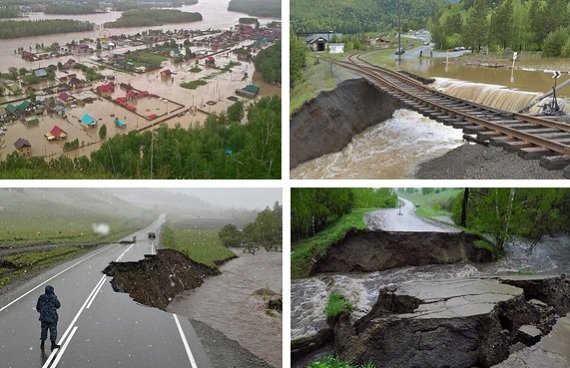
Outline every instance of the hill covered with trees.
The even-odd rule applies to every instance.
[[[390,0],[291,0],[291,17],[292,29],[296,32],[317,32],[332,31],[351,34],[365,32],[391,31],[397,28],[399,2]],[[427,18],[436,14],[447,4],[447,0],[401,0],[402,30],[419,29],[425,26]]]

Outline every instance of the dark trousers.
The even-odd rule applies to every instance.
[[[41,321],[41,340],[44,341],[47,339],[48,328],[49,329],[50,335],[50,341],[55,342],[57,338],[57,322],[49,322]]]

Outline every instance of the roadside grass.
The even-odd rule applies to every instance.
[[[451,210],[453,201],[462,190],[463,189],[455,189],[453,190],[447,190],[436,193],[434,192],[424,195],[420,193],[399,193],[400,196],[412,202],[416,205],[416,213],[418,216],[437,219],[438,216],[452,216]]]
[[[44,270],[63,262],[80,256],[87,253],[89,250],[84,248],[65,246],[55,248],[43,251],[29,252],[10,256],[0,257],[0,261],[8,262],[14,265],[14,268],[0,268],[0,289],[19,279],[26,277],[30,277]]]
[[[327,318],[334,318],[343,311],[350,312],[353,310],[353,306],[344,296],[340,291],[337,290],[332,292],[329,296],[328,301],[325,307],[325,314]]]
[[[376,209],[359,208],[354,210],[349,214],[344,215],[314,236],[303,240],[297,243],[292,245],[291,262],[291,274],[292,278],[308,277],[313,261],[325,254],[328,248],[335,243],[341,240],[350,229],[365,229],[366,225],[363,218],[366,213]]]
[[[180,85],[182,88],[191,89],[193,90],[198,88],[199,87],[207,84],[207,82],[202,79],[198,79],[193,81],[181,83]]]
[[[304,73],[303,80],[300,82],[292,89],[290,97],[290,108],[291,114],[301,108],[305,102],[315,98],[320,92],[334,89],[338,83],[337,78],[330,73],[330,66],[325,62],[315,65],[316,57],[312,54],[308,53],[306,60],[306,66]]]
[[[306,366],[306,368],[376,368],[372,363],[370,363],[363,365],[354,365],[336,358],[332,356],[328,356],[317,361],[313,362]]]
[[[8,211],[0,212],[0,246],[18,246],[42,244],[88,243],[99,241],[112,241],[120,239],[139,229],[141,218],[137,217],[129,218],[111,216],[86,212],[80,210],[64,207],[26,207],[25,203],[16,211]],[[94,223],[104,223],[109,225],[110,233],[106,236],[102,236],[94,232],[92,227]]]
[[[193,261],[205,264],[211,267],[216,267],[216,264],[235,256],[235,254],[221,243],[218,233],[219,229],[185,229],[164,225],[160,233],[160,238],[161,246],[179,251],[183,253]]]
[[[396,67],[396,60],[393,56],[396,50],[397,49],[384,49],[374,52],[368,53],[361,58],[373,64],[392,68]]]

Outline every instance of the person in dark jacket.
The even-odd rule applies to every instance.
[[[53,350],[61,346],[56,344],[58,315],[57,310],[60,308],[61,304],[54,292],[54,288],[49,285],[45,287],[45,294],[42,294],[38,299],[36,307],[37,312],[40,314],[39,320],[41,321],[41,342],[40,347],[43,351],[48,331],[50,332],[51,348]]]

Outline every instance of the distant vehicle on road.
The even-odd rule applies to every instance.
[[[156,234],[153,232],[149,232],[148,235],[148,239],[156,239]]]
[[[429,46],[430,44],[430,42],[429,41],[425,41],[424,44],[425,46]]]
[[[401,55],[405,53],[405,49],[401,48],[398,48],[395,53],[397,55]]]

